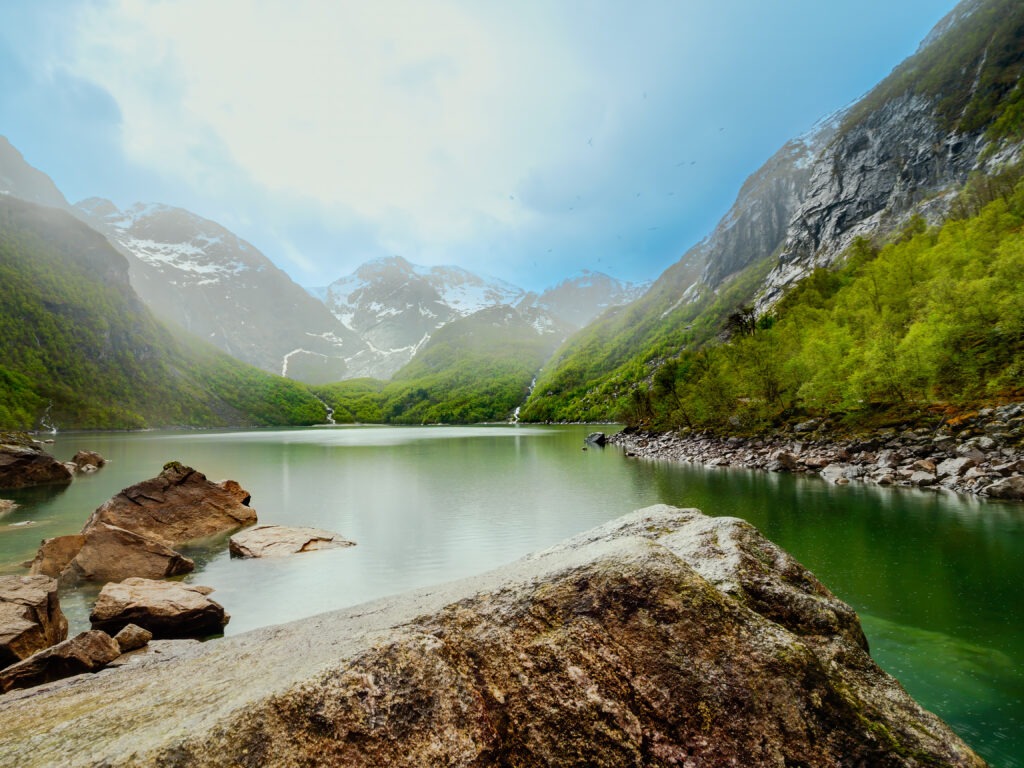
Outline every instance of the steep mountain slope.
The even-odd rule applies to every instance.
[[[916,214],[933,223],[942,220],[971,172],[989,173],[1019,154],[1024,108],[1024,6],[1012,0],[967,0],[942,22],[921,48],[865,98],[835,120],[827,121],[808,137],[786,145],[743,186],[736,204],[711,235],[670,268],[641,300],[614,315],[604,317],[569,342],[540,379],[523,417],[539,419],[610,418],[622,407],[618,398],[646,379],[664,362],[725,332],[728,318],[749,303],[763,315],[784,295],[785,291],[817,267],[834,264],[859,235],[882,239],[904,227]]]
[[[302,385],[263,373],[233,359],[196,339],[173,335],[149,313],[130,286],[128,261],[102,236],[65,212],[5,196],[0,197],[0,383],[0,428],[32,428],[40,425],[67,428],[120,428],[164,425],[297,424],[322,422],[325,409]]]
[[[365,345],[283,272],[274,266],[261,252],[220,225],[182,209],[159,205],[136,205],[123,212],[108,200],[93,198],[79,202],[74,209],[81,218],[103,234],[130,259],[132,285],[149,307],[158,315],[207,340],[237,358],[268,371],[309,382],[335,381],[349,374],[348,361],[366,349]]]
[[[538,322],[533,310],[518,310],[507,305],[489,306],[465,317],[457,318],[437,329],[416,356],[396,373],[390,382],[355,380],[319,388],[317,392],[333,407],[337,421],[369,421],[412,424],[429,423],[469,423],[507,420],[515,415],[517,407],[527,395],[536,372],[564,336],[561,328],[552,329]]]
[[[19,151],[11,145],[5,137],[0,136],[0,194],[8,195],[46,206],[67,209],[67,201],[50,178],[27,163]]]

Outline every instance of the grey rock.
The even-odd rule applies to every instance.
[[[1024,500],[1024,476],[1020,475],[1016,475],[999,480],[986,488],[986,493],[993,498],[1011,500]]]
[[[914,486],[923,487],[929,486],[935,484],[936,480],[936,475],[930,472],[919,470],[915,470],[909,478],[909,482]]]
[[[974,460],[968,457],[960,457],[943,460],[936,468],[936,473],[940,478],[949,476],[958,477],[962,475],[975,464]]]
[[[351,547],[355,544],[336,533],[319,529],[303,527],[291,527],[272,525],[260,525],[233,535],[229,540],[229,551],[232,557],[253,558],[279,557],[319,550]]]
[[[654,507],[630,515],[489,574],[187,649],[172,660],[69,681],[61,687],[0,698],[0,753],[20,768],[129,763],[134,766],[295,765],[511,765],[684,765],[919,765],[983,766],[983,762],[934,716],[919,707],[868,655],[857,616],[798,563],[741,520],[705,517],[696,511]]]

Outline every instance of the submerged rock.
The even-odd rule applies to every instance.
[[[207,597],[213,591],[210,587],[141,578],[129,578],[119,583],[108,583],[102,588],[89,618],[93,628],[117,634],[131,624],[148,631],[153,639],[199,638],[221,633],[230,619],[221,605]]]
[[[56,580],[43,576],[0,576],[0,668],[13,664],[63,640],[67,637],[68,624],[59,604]]]
[[[52,765],[215,766],[241,765],[452,766],[515,765],[659,766],[773,765],[980,766],[984,763],[937,718],[922,709],[868,656],[857,616],[809,573],[745,522],[660,506],[638,512],[488,574],[190,648],[176,658],[94,678],[78,678],[29,695],[14,693],[0,699],[0,755],[21,768]]]
[[[0,433],[0,488],[14,489],[40,485],[65,485],[72,482],[73,474],[59,461],[44,451],[25,433]]]
[[[0,671],[0,691],[5,693],[14,689],[27,688],[85,673],[98,671],[117,658],[121,653],[120,647],[107,633],[99,631],[87,631],[44,650],[18,663]]]
[[[232,557],[249,558],[280,557],[315,550],[352,547],[356,544],[345,539],[339,534],[319,529],[303,527],[291,527],[272,525],[261,525],[241,532],[232,536],[229,541],[229,550]]]
[[[0,515],[2,515],[12,511],[19,506],[13,501],[4,499],[0,499]]]
[[[100,454],[93,451],[80,450],[72,457],[71,462],[76,466],[78,471],[85,473],[89,473],[94,472],[106,465],[106,461]]]

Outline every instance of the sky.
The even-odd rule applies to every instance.
[[[98,195],[124,208],[136,202],[159,202],[186,208],[245,237],[302,286],[325,286],[370,259],[397,254],[420,265],[453,264],[538,290],[585,268],[633,281],[654,279],[708,233],[727,211],[744,180],[787,141],[864,94],[913,51],[956,0],[518,0],[55,0],[0,0],[0,131],[73,202]]]

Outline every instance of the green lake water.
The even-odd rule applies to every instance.
[[[233,478],[250,491],[261,522],[314,526],[336,531],[359,543],[355,548],[317,552],[278,560],[231,560],[224,547],[189,552],[198,567],[186,580],[210,586],[231,615],[228,635],[487,570],[640,507],[660,503],[699,508],[710,515],[743,517],[795,556],[860,613],[875,659],[996,767],[1024,766],[1024,506],[921,491],[826,485],[820,479],[627,459],[615,448],[581,450],[587,427],[480,426],[403,428],[355,427],[247,431],[60,434],[50,449],[61,460],[84,448],[98,451],[112,462],[94,476],[80,476],[69,489],[2,492],[22,506],[0,519],[0,573],[23,573],[17,564],[32,557],[41,538],[77,532],[93,509],[124,487],[154,475],[172,458],[197,468],[213,480]],[[64,593],[62,603],[75,631],[85,630],[93,589]]]

